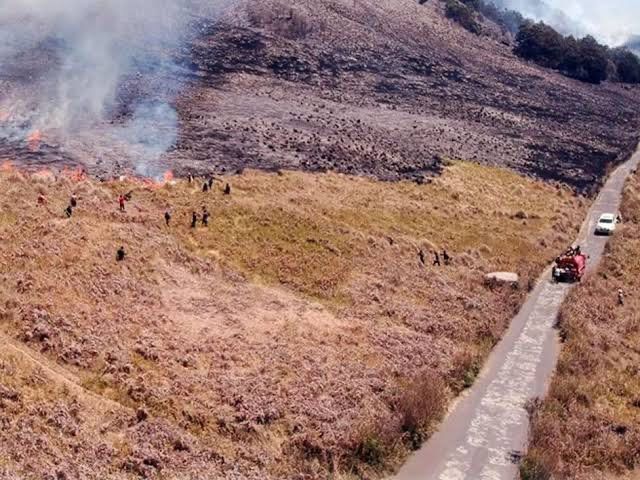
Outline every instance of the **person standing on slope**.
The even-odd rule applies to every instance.
[[[203,226],[208,227],[208,223],[210,215],[208,211],[204,205],[202,208],[203,212],[202,213],[202,222]]]

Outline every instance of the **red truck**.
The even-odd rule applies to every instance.
[[[580,252],[579,246],[578,248],[571,248],[564,254],[558,257],[552,270],[552,277],[555,282],[580,282],[586,270],[587,256]]]

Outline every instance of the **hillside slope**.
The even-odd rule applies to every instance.
[[[109,178],[125,169],[155,176],[172,167],[182,174],[190,170],[223,172],[245,167],[282,168],[369,174],[383,179],[418,178],[438,172],[442,157],[472,160],[491,165],[502,165],[544,178],[559,180],[583,190],[593,190],[611,162],[633,149],[639,108],[636,90],[609,85],[589,86],[518,60],[496,34],[473,35],[445,17],[442,2],[434,0],[421,5],[413,0],[292,0],[248,0],[233,4],[221,19],[194,18],[197,34],[188,46],[171,53],[180,65],[164,76],[155,76],[153,55],[123,82],[118,92],[119,105],[103,125],[86,126],[59,139],[56,132],[43,130],[43,148],[33,151],[28,142],[0,141],[0,155],[29,165],[82,163],[92,172]],[[138,152],[119,148],[111,128],[130,118],[132,105],[154,99],[169,99],[179,110],[178,143],[158,159],[141,158]],[[19,99],[47,79],[47,71],[55,69],[55,44],[21,54],[12,68],[3,70],[0,95]],[[498,30],[487,24],[487,32]]]
[[[446,167],[441,179],[422,186],[409,182],[390,184],[332,174],[250,172],[234,177],[231,197],[222,195],[220,182],[209,194],[185,181],[163,187],[127,182],[101,183],[45,173],[27,177],[16,172],[0,174],[0,265],[0,332],[3,345],[0,366],[0,472],[26,479],[62,471],[66,478],[232,478],[253,479],[330,478],[332,470],[347,478],[369,478],[395,466],[431,429],[449,400],[472,382],[481,362],[500,336],[527,289],[527,283],[574,236],[587,203],[566,189],[559,189],[497,169],[458,162]],[[485,284],[482,274],[494,270],[516,270],[523,276],[520,288]],[[206,205],[213,215],[209,227],[189,228],[191,211]],[[432,250],[447,248],[454,264],[431,267]],[[80,203],[70,220],[61,214],[72,192]],[[117,194],[130,191],[134,194],[124,213],[118,212]],[[129,256],[120,264],[114,259],[118,247],[123,244]],[[174,213],[170,228],[164,224],[163,213],[169,205]]]
[[[239,165],[248,160],[254,165],[299,167],[373,173],[386,178],[419,176],[436,168],[439,155],[513,167],[520,171],[590,189],[620,153],[630,154],[636,137],[637,93],[610,86],[591,87],[519,61],[508,47],[490,37],[473,35],[444,17],[441,1],[419,5],[411,0],[357,1],[338,0],[319,2],[300,0],[286,3],[276,1],[249,3],[248,18],[236,27],[215,28],[196,45],[193,60],[208,81],[211,73],[224,72],[222,92],[204,85],[182,98],[181,107],[197,116],[194,122],[186,119],[179,144],[206,166],[213,150],[230,148]],[[213,140],[201,142],[200,132]]]
[[[638,367],[640,359],[640,324],[637,299],[640,245],[640,179],[636,174],[628,183],[623,201],[622,212],[625,223],[619,228],[611,242],[607,255],[598,272],[573,292],[562,313],[559,326],[563,343],[560,361],[547,398],[533,409],[530,453],[524,465],[525,480],[547,479],[551,473],[555,478],[584,480],[610,478],[626,475],[631,479],[638,478],[640,462],[640,382],[638,376]],[[619,304],[617,289],[623,289],[624,305]]]

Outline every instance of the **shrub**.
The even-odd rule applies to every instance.
[[[521,480],[551,480],[551,475],[550,473],[543,464],[534,459],[536,458],[528,457],[523,460],[520,466],[520,476]]]
[[[358,445],[355,452],[358,459],[371,466],[376,466],[381,464],[384,458],[384,447],[380,439],[374,436],[368,436]]]
[[[459,392],[472,386],[481,369],[481,362],[477,355],[474,355],[467,351],[462,351],[453,357],[453,362],[452,369],[449,375],[451,379],[450,384],[450,388],[455,392]]]
[[[519,56],[526,59],[532,60],[543,66],[556,69],[560,67],[565,53],[565,40],[563,36],[557,32],[551,27],[542,22],[534,23],[527,20],[521,27],[516,39],[516,43],[515,53]]]
[[[426,370],[414,378],[412,382],[405,388],[397,399],[395,407],[401,417],[401,425],[403,432],[407,434],[409,442],[414,449],[418,448],[424,439],[425,433],[443,414],[446,400],[445,385],[442,379],[434,372]]]
[[[476,13],[473,8],[457,0],[447,0],[446,5],[446,16],[458,23],[467,30],[475,34],[479,34],[481,31],[481,27],[476,18]]]
[[[619,48],[613,50],[611,53],[612,58],[616,68],[617,80],[624,83],[640,83],[640,59],[630,51],[625,48]]]
[[[601,46],[591,35],[577,41],[577,71],[573,72],[569,70],[568,75],[586,82],[598,84],[607,79],[607,69],[609,64],[606,47]]]

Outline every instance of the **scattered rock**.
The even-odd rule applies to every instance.
[[[519,276],[517,273],[507,272],[493,272],[485,275],[485,280],[492,282],[512,284],[518,284],[519,280]]]

